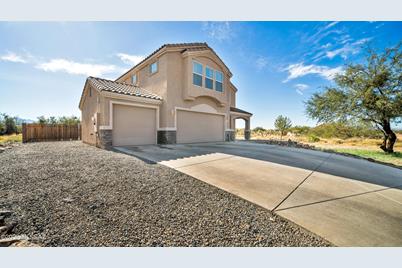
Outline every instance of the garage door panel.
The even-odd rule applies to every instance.
[[[180,143],[206,142],[223,141],[224,139],[224,116],[222,115],[188,111],[177,111],[177,142]]]
[[[136,145],[156,144],[156,110],[151,108],[140,107],[124,105],[113,105],[113,146]]]

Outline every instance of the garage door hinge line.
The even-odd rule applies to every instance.
[[[320,162],[318,166],[315,168],[299,183],[284,199],[277,205],[272,209],[272,213],[273,212],[282,204],[300,187],[307,179],[323,165],[332,155],[331,153],[330,155]]]

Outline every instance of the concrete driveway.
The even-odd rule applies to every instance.
[[[319,235],[338,246],[402,246],[402,170],[362,160],[317,151],[245,142],[222,143],[153,146],[115,147],[119,151],[133,155],[151,163],[158,163],[170,167],[243,198],[274,212]]]

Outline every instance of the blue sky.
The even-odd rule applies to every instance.
[[[314,121],[306,118],[304,103],[312,94],[331,84],[333,76],[342,70],[347,62],[361,62],[364,58],[363,47],[367,45],[380,49],[397,44],[402,38],[402,22],[81,22],[60,22],[36,23],[0,22],[0,111],[27,119],[34,119],[41,115],[48,116],[79,115],[78,103],[86,77],[90,75],[114,79],[144,57],[165,43],[188,42],[207,42],[220,56],[232,71],[233,75],[232,81],[239,90],[237,96],[237,107],[253,112],[252,127],[260,126],[271,128],[276,117],[281,114],[290,117],[294,125],[316,125]]]

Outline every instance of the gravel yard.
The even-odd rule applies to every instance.
[[[14,230],[15,235],[27,235],[36,243],[46,246],[327,246],[328,242],[293,224],[249,202],[169,168],[155,164],[148,164],[134,157],[114,152],[102,150],[79,142],[47,142],[21,145],[0,154],[0,210],[5,209],[13,211],[12,218],[19,223]]]

